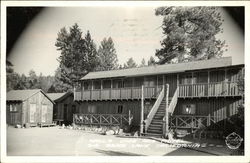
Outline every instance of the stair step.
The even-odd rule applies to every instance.
[[[156,132],[158,131],[152,131],[148,130],[147,133],[152,134],[162,134],[162,131]]]
[[[146,137],[162,137],[162,134],[148,133],[143,133],[142,135]]]

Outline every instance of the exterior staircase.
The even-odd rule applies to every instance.
[[[161,103],[156,113],[153,118],[151,123],[148,128],[147,133],[145,133],[145,136],[151,136],[158,137],[162,137],[163,131],[163,119],[165,115],[166,103],[166,102],[165,98],[164,98]],[[168,104],[170,104],[171,100],[171,98],[169,98],[169,100]]]

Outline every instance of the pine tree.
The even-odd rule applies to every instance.
[[[98,64],[98,60],[97,55],[96,46],[94,42],[91,37],[90,33],[88,30],[87,32],[84,38],[83,39],[82,32],[77,24],[74,24],[71,28],[70,26],[69,32],[65,29],[67,28],[62,28],[58,34],[58,36],[55,45],[57,48],[61,53],[61,54],[58,60],[60,64],[59,63],[60,73],[60,80],[66,85],[68,89],[72,89],[75,81],[79,80],[82,77],[88,72],[93,71],[95,70]]]
[[[123,68],[133,68],[137,67],[137,65],[135,61],[134,61],[132,57],[130,58],[129,58],[127,62],[124,64]]]
[[[155,65],[156,63],[155,59],[151,56],[149,60],[148,61],[148,66]]]
[[[104,38],[98,50],[98,56],[100,60],[100,63],[98,69],[99,70],[103,71],[104,70],[109,70],[118,69],[118,61],[116,51],[114,47],[114,45],[113,41],[111,37],[107,38],[109,39]]]
[[[221,26],[223,21],[218,7],[158,7],[155,12],[156,15],[160,15],[164,17],[162,25],[163,33],[165,37],[161,42],[162,49],[156,49],[156,55],[159,59],[159,64],[169,63],[174,62],[184,62],[196,60],[200,60],[209,59],[222,56],[224,50],[225,42],[220,40],[215,37],[219,32],[222,32]]]
[[[146,62],[144,58],[143,58],[139,67],[145,67],[146,66]]]

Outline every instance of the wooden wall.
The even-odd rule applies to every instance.
[[[6,114],[7,115],[6,120],[7,124],[12,125],[18,124],[22,124],[22,102],[7,102],[6,107],[7,107]],[[16,107],[16,111],[12,111],[11,113],[10,109],[10,105],[12,105],[12,109],[14,107]]]
[[[95,112],[92,112],[92,114],[118,114],[118,106],[121,105],[123,106],[123,112],[120,114],[129,114],[129,109],[133,116],[132,125],[139,126],[140,122],[141,104],[140,100],[136,100],[132,101],[98,101],[86,102],[82,102],[80,105],[79,113],[87,114],[91,114],[90,113],[88,108],[94,107]],[[154,104],[155,100],[146,100],[144,105],[145,107],[145,111],[144,120]]]
[[[60,101],[56,102],[56,105],[54,107],[55,112],[54,115],[54,119],[60,119],[64,121],[64,123],[71,124],[73,121],[73,115],[74,113],[78,113],[79,111],[79,104],[73,101],[74,99],[73,95],[71,95],[67,97]],[[64,109],[65,107],[65,105],[67,105],[66,109]],[[75,105],[75,110],[73,110],[73,109]],[[65,111],[67,112],[64,112]]]
[[[178,102],[174,112],[174,115],[183,115],[182,113],[182,109],[183,105],[191,104],[195,104],[196,110],[196,111],[195,115],[206,116],[207,116],[210,114],[212,116],[217,116],[221,117],[221,120],[233,115],[237,113],[237,106],[242,103],[241,97],[229,98],[219,97],[221,98],[208,98],[210,99],[205,98],[187,99],[178,99]]]
[[[7,102],[7,124],[15,125],[13,123],[13,118],[15,123],[15,124],[19,124],[24,125],[25,123],[29,123],[32,125],[36,125],[39,123],[52,123],[53,119],[53,104],[45,95],[40,92],[38,92],[29,98],[25,101],[21,102]],[[35,105],[34,122],[31,122],[30,119],[30,105],[33,104]],[[17,107],[18,112],[14,112],[10,113],[10,104],[18,106]],[[47,110],[45,113],[44,108],[47,108]],[[44,116],[42,117],[43,112],[44,112]]]

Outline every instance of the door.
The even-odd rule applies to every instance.
[[[37,104],[30,104],[30,115],[29,120],[30,118],[30,123],[34,123],[35,121],[36,105]]]
[[[42,105],[42,122],[45,123],[46,121],[48,109],[47,110],[47,105]]]

